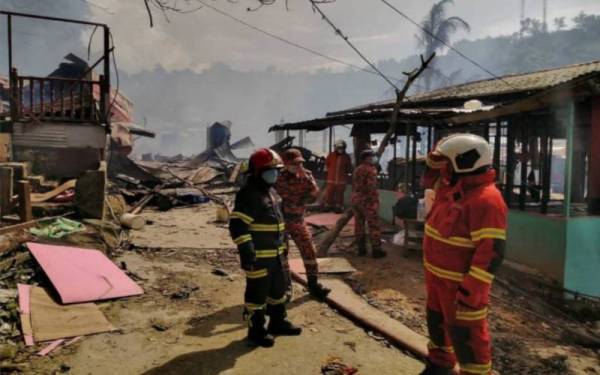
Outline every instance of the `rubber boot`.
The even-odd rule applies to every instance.
[[[262,310],[257,310],[253,312],[248,321],[249,326],[248,331],[248,344],[251,346],[272,347],[274,344],[274,339],[272,335],[265,329],[265,312]]]
[[[387,253],[381,248],[381,245],[377,246],[372,246],[372,257],[375,258],[381,258],[386,257]]]
[[[366,256],[367,254],[366,239],[364,238],[360,239],[358,239],[357,242],[358,256]]]
[[[316,275],[311,275],[307,277],[308,287],[309,293],[314,297],[320,300],[325,300],[325,299],[330,292],[331,290],[330,289],[323,286],[322,284],[318,283],[318,280]]]
[[[296,336],[301,334],[302,330],[300,327],[294,325],[287,319],[286,308],[284,304],[279,304],[275,305],[267,305],[267,313],[270,317],[270,321],[268,327],[268,332],[273,335],[290,336]]]
[[[428,361],[425,369],[419,374],[422,375],[451,375],[452,373],[452,369],[450,369],[436,365]]]

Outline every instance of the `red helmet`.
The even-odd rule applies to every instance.
[[[249,167],[256,175],[267,169],[276,168],[283,168],[283,163],[281,157],[274,151],[265,147],[254,152],[251,156],[249,160]]]

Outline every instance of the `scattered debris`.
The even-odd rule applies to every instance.
[[[189,299],[192,292],[199,290],[199,287],[193,286],[185,286],[180,290],[171,294],[171,299],[182,300]]]
[[[229,276],[229,273],[223,269],[218,267],[216,267],[212,269],[212,274],[219,276],[225,277]]]
[[[171,328],[173,324],[164,320],[156,318],[152,318],[150,321],[152,327],[158,331],[162,332],[167,330]]]
[[[325,363],[321,367],[321,373],[324,375],[352,375],[358,373],[358,369],[352,366],[343,363],[342,359],[337,357],[331,357],[326,359]]]

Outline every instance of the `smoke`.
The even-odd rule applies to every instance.
[[[71,52],[85,58],[87,45],[82,42],[82,34],[90,35],[91,27],[17,17],[13,17],[13,64],[22,74],[33,75],[46,75],[56,68],[64,56]],[[50,1],[30,0],[1,0],[0,6],[2,10],[64,18],[87,19],[89,14],[89,5],[82,0],[54,0]],[[7,40],[7,16],[0,16],[0,49],[3,53],[0,57],[0,74],[8,75]]]

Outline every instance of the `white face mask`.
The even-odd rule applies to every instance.
[[[277,169],[270,169],[263,171],[261,174],[262,179],[269,185],[274,185],[276,182],[279,175],[279,170]]]
[[[378,164],[378,158],[377,156],[373,156],[370,158],[370,160],[371,158],[370,163],[374,165]]]

